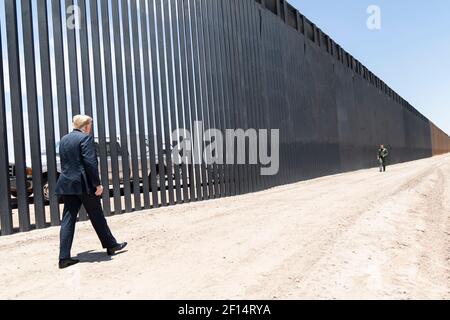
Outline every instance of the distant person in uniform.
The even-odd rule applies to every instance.
[[[92,133],[92,127],[93,121],[91,117],[79,115],[73,118],[73,125],[74,131],[62,138],[59,149],[61,162],[61,167],[62,171],[57,183],[56,190],[56,194],[62,197],[64,204],[64,210],[60,234],[60,245],[59,268],[63,269],[79,263],[79,260],[71,259],[71,251],[75,230],[75,226],[80,208],[83,205],[98,236],[104,249],[107,249],[107,254],[112,256],[126,247],[127,243],[118,243],[112,234],[105,219],[100,199],[104,191],[100,179],[98,169],[98,158]]]
[[[389,153],[388,149],[383,145],[380,145],[380,147],[378,151],[378,159],[380,166],[380,172],[386,172],[387,160]]]

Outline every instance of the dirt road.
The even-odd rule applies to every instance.
[[[278,188],[255,194],[130,214],[109,219],[112,230],[120,240],[129,241],[128,252],[109,259],[101,249],[89,223],[78,224],[73,254],[84,262],[64,271],[57,270],[58,242],[58,228],[0,238],[0,298],[117,299],[377,299],[450,299],[450,155],[390,167],[387,173],[381,174],[375,169],[327,177]]]

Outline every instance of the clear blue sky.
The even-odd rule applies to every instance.
[[[289,3],[295,7],[350,53],[384,81],[399,94],[442,129],[450,135],[450,0],[444,0],[341,0],[337,1],[327,0],[290,0]],[[366,23],[368,18],[367,9],[370,5],[375,5],[381,8],[381,30],[368,30]]]

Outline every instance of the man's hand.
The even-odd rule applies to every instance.
[[[104,190],[102,185],[98,186],[96,190],[95,195],[98,197],[102,196]]]

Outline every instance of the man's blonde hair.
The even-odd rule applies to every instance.
[[[90,117],[85,115],[77,115],[73,117],[73,128],[75,129],[82,130],[92,123],[93,121],[94,120]]]

